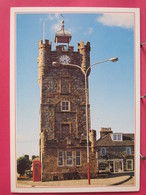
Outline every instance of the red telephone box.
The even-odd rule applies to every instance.
[[[38,160],[34,160],[33,163],[33,179],[34,183],[36,181],[41,181],[41,162]]]

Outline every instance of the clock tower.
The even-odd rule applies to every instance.
[[[86,104],[85,93],[85,78],[83,73],[80,68],[69,66],[70,63],[81,67],[85,71],[90,65],[90,44],[88,41],[85,45],[82,40],[78,45],[78,51],[74,51],[74,47],[70,45],[72,36],[70,32],[66,31],[64,27],[64,20],[62,20],[62,26],[60,31],[56,32],[55,37],[55,42],[56,46],[55,50],[52,50],[52,45],[49,40],[41,41],[39,43],[38,70],[38,81],[40,88],[40,151],[41,169],[42,181],[87,178],[87,145],[85,105]],[[97,165],[94,147],[96,139],[95,133],[91,133],[95,138],[91,138],[90,147],[90,171],[91,178],[96,176]],[[89,130],[90,128],[90,114],[89,95],[88,97],[88,118]],[[88,77],[87,82],[88,84]]]

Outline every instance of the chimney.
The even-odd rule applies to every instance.
[[[101,138],[110,133],[114,133],[113,132],[111,129],[112,128],[104,128],[102,127],[100,131],[100,136]]]

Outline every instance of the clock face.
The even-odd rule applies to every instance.
[[[60,63],[63,64],[69,64],[71,62],[70,57],[66,55],[62,55],[60,58]]]

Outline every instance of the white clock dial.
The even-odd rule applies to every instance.
[[[62,55],[60,58],[60,63],[63,64],[69,64],[71,62],[70,57],[66,55]]]

